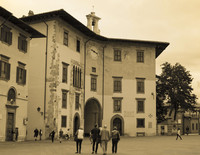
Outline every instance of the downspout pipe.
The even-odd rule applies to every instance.
[[[45,76],[44,91],[44,121],[46,117],[46,91],[47,87],[46,89],[47,85],[46,87],[47,83],[47,58],[48,44],[48,25],[43,19],[43,21],[46,26],[46,44],[45,59]]]
[[[103,61],[102,59],[103,63],[103,67],[102,65],[103,69],[101,70],[103,70],[102,75],[102,121],[103,119],[104,105],[104,85],[105,79],[104,75],[105,75],[104,71],[105,65],[105,61],[104,56],[106,45],[104,45],[103,48],[103,54],[102,52],[103,56],[102,54],[103,59],[102,57]]]

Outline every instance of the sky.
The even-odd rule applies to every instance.
[[[197,95],[199,104],[200,102],[200,30],[200,0],[55,0],[0,0],[0,5],[9,11],[15,16],[20,18],[24,15],[28,15],[29,10],[32,10],[36,14],[56,10],[63,9],[78,20],[85,25],[87,24],[86,15],[93,11],[94,11],[97,16],[101,18],[99,22],[99,28],[103,36],[110,38],[137,39],[140,40],[161,41],[171,43],[156,60],[156,73],[158,76],[161,72],[161,64],[168,62],[172,64],[179,63],[189,71],[193,78],[192,86],[194,89],[193,93]]]

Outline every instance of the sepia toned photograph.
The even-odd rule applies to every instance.
[[[41,0],[0,0],[0,155],[65,155],[82,154],[87,155],[92,154],[109,155],[113,154],[128,155],[195,155],[200,154],[200,50],[200,0],[194,0],[109,0],[59,0],[55,1]]]

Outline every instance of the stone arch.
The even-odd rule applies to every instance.
[[[73,121],[73,134],[74,136],[76,132],[80,126],[80,117],[79,113],[75,113]]]
[[[120,135],[124,135],[124,120],[122,116],[118,114],[114,115],[111,119],[110,124],[110,130],[112,131],[114,126],[117,126],[118,131],[120,132]]]
[[[84,131],[86,136],[89,135],[89,134],[91,130],[94,126],[95,124],[99,124],[97,125],[102,126],[102,109],[99,101],[95,98],[89,98],[86,103],[84,109]]]

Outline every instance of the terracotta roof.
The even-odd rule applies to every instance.
[[[1,23],[1,25],[5,23],[7,22],[5,21],[8,21],[20,28],[31,35],[31,38],[39,38],[44,37],[46,36],[42,34],[27,24],[23,21],[19,19],[12,15],[13,14],[2,7],[0,5],[0,16],[4,18],[6,20],[2,22],[4,23]]]
[[[61,19],[70,24],[70,25],[78,30],[87,36],[91,38],[94,38],[101,41],[122,42],[131,43],[139,43],[155,45],[156,49],[156,57],[158,57],[162,52],[169,44],[168,42],[149,41],[141,40],[120,39],[118,38],[108,38],[97,34],[92,31],[87,27],[72,16],[62,9],[58,10],[57,10],[34,15],[21,18],[20,19],[28,23],[35,22],[43,20],[49,20],[57,17]]]

